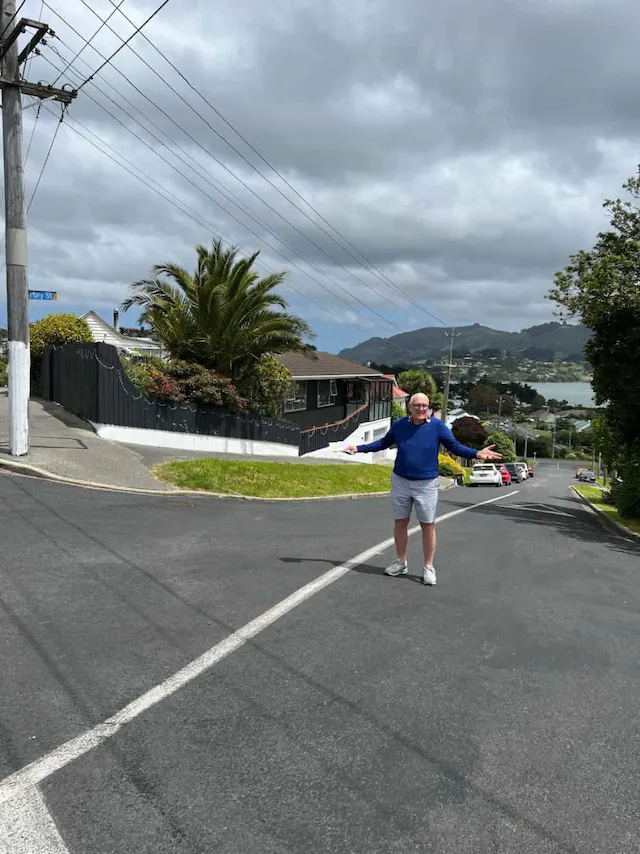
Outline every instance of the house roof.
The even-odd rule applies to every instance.
[[[96,342],[109,344],[119,349],[134,350],[160,353],[161,349],[161,345],[149,339],[125,336],[115,330],[116,329],[94,311],[90,311],[83,315],[83,318],[87,323]]]
[[[362,366],[339,357],[322,351],[311,351],[307,353],[287,353],[276,356],[277,360],[289,370],[293,379],[299,380],[312,379],[328,379],[383,378],[383,374],[376,370],[369,367]]]
[[[388,379],[393,381],[393,388],[392,392],[394,400],[405,400],[410,394],[399,388],[395,375],[391,375],[383,374],[384,378]]]

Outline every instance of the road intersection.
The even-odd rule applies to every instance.
[[[637,707],[640,691],[636,644],[638,548],[608,534],[568,492],[569,471],[540,466],[535,480],[508,491],[452,489],[441,496],[437,589],[422,589],[417,541],[412,541],[410,577],[390,580],[381,575],[388,553],[388,510],[385,500],[277,504],[94,492],[4,475],[0,479],[3,550],[0,625],[4,670],[0,712],[0,826],[23,838],[39,833],[41,854],[105,854],[109,852],[386,851],[490,852],[631,852],[640,836]],[[167,692],[167,682],[196,663],[202,665]],[[146,696],[148,700],[114,725],[114,717]],[[88,749],[60,752],[89,736]]]

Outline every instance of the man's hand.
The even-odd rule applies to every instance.
[[[349,445],[343,449],[343,452],[350,455],[353,455],[358,453],[356,445]]]
[[[478,459],[491,461],[494,460],[502,460],[502,455],[493,451],[494,446],[496,445],[492,445],[478,451],[477,456]]]

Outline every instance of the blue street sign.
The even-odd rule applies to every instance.
[[[29,290],[29,300],[35,300],[54,301],[58,299],[58,295],[57,292],[47,291]]]

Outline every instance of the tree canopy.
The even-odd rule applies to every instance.
[[[314,337],[305,320],[287,311],[287,301],[275,290],[285,279],[285,273],[275,273],[261,278],[254,268],[259,252],[245,258],[239,257],[236,248],[224,248],[221,240],[214,240],[210,251],[201,245],[196,247],[197,261],[195,271],[191,273],[174,263],[168,262],[154,266],[151,278],[140,280],[131,286],[131,294],[123,303],[124,311],[136,306],[142,310],[141,320],[150,326],[172,358],[199,364],[236,380],[251,372],[265,354],[276,354],[307,349],[306,339]]]
[[[640,198],[640,172],[624,184],[629,197],[623,200],[606,200],[603,205],[610,218],[610,230],[600,233],[593,249],[578,251],[562,271],[557,272],[549,296],[558,303],[565,317],[578,317],[593,333],[584,349],[593,370],[593,386],[598,406],[606,405],[607,439],[606,445],[609,450],[618,449],[613,464],[619,469],[623,482],[613,495],[620,514],[640,517],[640,384],[637,378],[637,366],[640,355],[640,209],[636,203]]]
[[[470,416],[464,416],[453,422],[452,431],[455,437],[463,444],[476,449],[480,449],[484,447],[487,436],[486,430],[483,426],[477,419]]]

